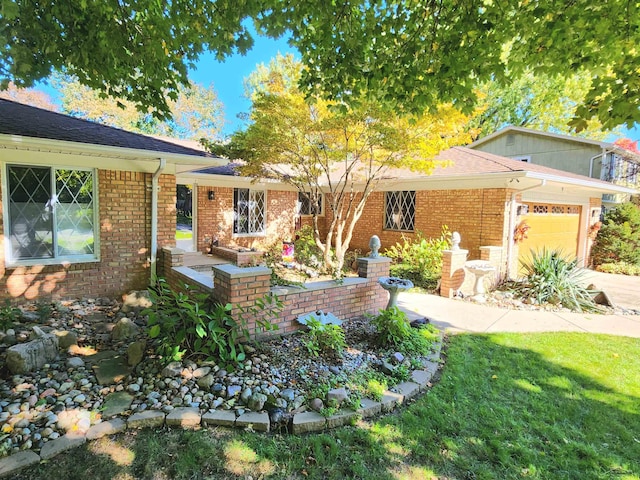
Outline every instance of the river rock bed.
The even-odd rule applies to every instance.
[[[291,416],[312,406],[322,405],[321,399],[309,398],[309,390],[330,377],[346,378],[350,372],[370,366],[403,361],[400,352],[382,351],[374,347],[374,330],[366,318],[343,322],[348,347],[341,358],[310,357],[300,335],[278,336],[247,347],[247,359],[239,369],[226,368],[213,362],[195,362],[189,359],[165,364],[156,356],[145,332],[146,318],[138,307],[132,308],[110,299],[87,299],[79,301],[57,302],[49,306],[29,305],[22,307],[19,322],[0,334],[0,457],[28,449],[38,451],[47,442],[67,433],[84,433],[93,425],[115,415],[126,416],[147,410],[159,410],[167,413],[178,407],[196,407],[202,412],[222,409],[235,411],[237,417],[248,411],[268,411],[272,423],[285,425]],[[34,371],[12,374],[6,364],[6,353],[11,345],[24,343],[35,337],[34,333],[59,336],[60,347],[58,357]]]

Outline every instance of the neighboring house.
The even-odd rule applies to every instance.
[[[590,247],[589,230],[599,217],[602,194],[630,194],[634,190],[591,178],[457,146],[441,153],[438,158],[449,161],[449,166],[437,168],[431,176],[407,171],[392,171],[370,198],[354,232],[351,247],[367,254],[370,236],[376,233],[380,238],[384,249],[407,237],[412,238],[419,232],[427,236],[439,236],[443,225],[462,234],[462,248],[470,250],[470,258],[480,258],[480,246],[502,247],[501,263],[516,268],[519,250],[521,255],[541,246],[559,247],[585,261]],[[332,219],[324,201],[316,207],[291,187],[274,182],[261,182],[238,176],[232,166],[178,174],[178,182],[194,185],[196,199],[194,217],[196,250],[203,251],[211,240],[217,240],[220,245],[264,248],[277,242],[294,240],[297,226],[307,221],[312,208],[320,208],[320,226],[323,231]],[[534,224],[522,242],[518,237],[518,227],[522,222]]]
[[[227,163],[204,152],[141,135],[6,100],[0,100],[0,168],[1,186],[0,233],[3,239],[0,249],[0,297],[20,300],[43,298],[115,297],[132,289],[146,288],[155,274],[159,248],[175,245],[176,174],[188,170]]]
[[[509,126],[470,144],[469,148],[507,157],[517,160],[545,166],[594,178],[637,189],[640,185],[640,155],[612,143],[565,135],[551,133],[518,127]],[[609,208],[628,199],[628,194],[604,194],[602,199],[604,208]]]

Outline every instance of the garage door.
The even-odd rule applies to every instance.
[[[581,206],[534,203],[525,203],[528,207],[528,213],[520,217],[520,222],[526,222],[529,226],[526,239],[519,243],[519,259],[527,259],[531,257],[531,250],[538,251],[545,247],[549,249],[560,249],[572,257],[577,256],[578,248],[578,240]]]

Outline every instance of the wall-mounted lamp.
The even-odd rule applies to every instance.
[[[213,200],[215,199],[215,191],[211,190],[209,190],[208,193],[208,200],[212,201]]]

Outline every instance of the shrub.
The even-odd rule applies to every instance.
[[[603,224],[597,235],[596,239],[591,251],[591,258],[594,265],[601,265],[607,263],[617,263],[621,262],[633,265],[640,266],[640,208],[632,203],[625,203],[606,213]]]
[[[391,275],[411,280],[417,286],[429,289],[434,289],[441,276],[442,264],[442,251],[450,247],[450,233],[447,226],[443,226],[440,237],[426,239],[421,232],[417,232],[414,240],[403,235],[402,241],[385,250],[384,255],[392,259],[393,263],[390,268]]]
[[[559,250],[549,250],[544,248],[540,251],[536,252],[532,250],[530,258],[521,262],[525,275],[521,282],[515,284],[514,289],[521,297],[534,299],[539,304],[549,303],[562,305],[573,310],[594,310],[596,306],[590,294],[584,286],[584,270],[577,266],[577,259],[568,257]]]
[[[380,311],[379,315],[372,318],[372,322],[375,327],[378,334],[378,340],[381,345],[392,345],[397,346],[411,336],[412,332],[412,328],[405,313],[396,306],[392,308]]]
[[[324,267],[323,256],[322,252],[318,247],[315,242],[313,227],[306,225],[296,232],[296,239],[294,243],[294,257],[296,262],[314,268],[320,268]]]
[[[10,300],[6,299],[4,307],[0,307],[0,331],[5,331],[11,328],[15,322],[17,322],[20,317],[22,313],[21,310],[11,305]]]
[[[142,313],[148,315],[149,337],[159,340],[158,352],[168,362],[181,359],[185,356],[195,356],[231,364],[243,361],[245,357],[244,348],[239,340],[250,338],[245,319],[241,315],[237,321],[231,315],[232,306],[229,304],[223,305],[210,302],[207,294],[201,294],[190,291],[188,284],[182,286],[184,292],[173,291],[164,279],[159,279],[155,287],[150,289],[150,296],[154,304]],[[245,310],[245,313],[255,314],[260,308],[269,312],[268,316],[278,316],[281,303],[274,297],[270,297],[257,304],[254,311]],[[260,327],[269,330],[275,327],[266,319],[260,319],[256,322]]]
[[[324,324],[312,316],[307,321],[306,325],[309,330],[303,335],[307,338],[303,339],[303,343],[311,356],[317,356],[321,353],[341,356],[346,346],[344,331],[341,326],[333,324]]]
[[[617,263],[607,263],[601,264],[596,267],[596,270],[602,272],[606,273],[621,274],[633,276],[640,276],[640,265],[631,265],[622,261]]]

